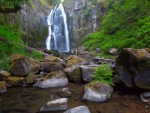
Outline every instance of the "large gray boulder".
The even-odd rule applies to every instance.
[[[72,108],[64,112],[65,113],[91,113],[88,108],[89,107],[83,106],[77,106],[79,107]]]
[[[58,99],[47,102],[40,110],[41,111],[52,111],[65,110],[67,109],[67,100],[69,99],[65,98],[60,98],[62,99]]]
[[[111,94],[113,91],[113,89],[109,84],[97,82],[98,83],[89,83],[89,84],[85,86],[83,98],[85,100],[93,101],[98,102],[102,102],[108,100],[110,98]]]
[[[33,86],[39,87],[42,88],[46,88],[55,87],[64,86],[68,84],[68,79],[66,75],[63,71],[54,71],[50,73],[45,76],[42,81],[40,81],[36,82]]]
[[[127,87],[133,87],[138,86],[139,88],[150,89],[150,49],[136,49],[128,48],[124,48],[120,53],[115,62],[116,63],[116,67],[118,71],[118,75],[119,74],[121,79]]]

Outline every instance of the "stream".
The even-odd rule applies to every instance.
[[[93,102],[82,100],[83,94],[84,85],[81,84],[69,83],[68,84],[65,88],[68,88],[69,90],[72,94],[68,99],[67,109],[83,105],[87,106],[91,112],[92,113],[149,113],[150,111],[150,103],[144,103],[140,100],[139,96],[142,91],[132,89],[127,91],[123,86],[119,88],[114,88],[114,92],[112,93],[111,97],[108,101],[100,103],[101,102]],[[12,87],[14,88],[9,88],[7,92],[3,94],[0,94],[0,113],[45,113],[39,111],[42,106],[49,101],[61,98],[57,93],[57,91],[60,91],[63,87],[51,88],[46,89],[42,89],[35,87]],[[48,111],[50,112],[45,112],[48,113],[62,113],[65,111]]]

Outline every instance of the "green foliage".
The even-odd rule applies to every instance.
[[[9,60],[9,56],[8,55],[3,52],[5,51],[2,51],[1,55],[3,55],[3,58],[1,62],[0,63],[0,68],[1,68],[7,71],[10,71],[11,67],[10,69]]]
[[[130,48],[128,47],[135,48],[145,48],[150,47],[149,42],[150,44],[150,1],[148,0],[122,0],[123,1],[117,0],[107,0],[106,6],[107,8],[107,13],[104,17],[102,23],[100,24],[101,30],[98,32],[89,35],[84,37],[82,41],[82,45],[91,50],[95,49],[95,47],[99,47],[104,54],[107,54],[110,48],[117,48],[119,51],[123,49],[124,48]]]
[[[30,54],[32,54],[32,58],[37,59],[42,59],[43,57],[41,53],[37,51],[34,51]]]
[[[113,76],[112,72],[113,73],[110,69],[110,67],[106,64],[104,64],[96,68],[94,74],[90,75],[95,79],[91,82],[104,82],[113,86],[114,86],[114,84],[112,80],[112,74]]]
[[[5,7],[14,7],[14,6],[23,4],[25,1],[26,0],[0,0],[0,6]]]
[[[2,36],[2,37],[7,39],[5,40],[11,40],[9,41],[4,42],[0,41],[0,54],[1,52],[0,57],[1,61],[0,64],[0,68],[4,69],[5,70],[9,71],[11,67],[9,65],[9,56],[12,54],[18,53],[19,54],[28,55],[24,50],[24,48],[17,45],[16,44],[16,43],[23,44],[23,42],[20,38],[20,34],[19,32],[18,25],[16,24],[12,26],[9,25],[5,26],[1,26],[0,24],[0,36]]]
[[[4,26],[0,25],[0,36],[4,37],[5,38],[14,42],[17,42],[23,44],[23,42],[20,38],[20,32],[17,26],[19,25],[16,24],[12,26],[8,25],[6,25]]]

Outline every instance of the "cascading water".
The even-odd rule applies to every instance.
[[[48,25],[49,34],[46,40],[46,45],[48,50],[55,49],[59,51],[60,52],[68,52],[70,51],[70,47],[69,32],[68,27],[66,14],[64,8],[62,4],[59,4],[58,8],[55,7],[50,13],[48,16],[48,17],[47,21]]]

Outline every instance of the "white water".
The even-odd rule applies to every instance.
[[[60,52],[68,52],[70,51],[70,47],[69,32],[67,23],[67,19],[66,14],[64,8],[62,4],[61,3],[57,9],[55,6],[54,10],[52,10],[48,16],[47,22],[48,24],[49,35],[46,40],[46,47],[48,50],[55,49],[59,51]]]

